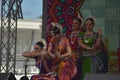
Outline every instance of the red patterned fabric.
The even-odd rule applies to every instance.
[[[48,30],[47,31],[48,33],[51,27],[51,22],[56,22],[62,25],[63,27],[63,33],[67,36],[70,34],[68,33],[72,31],[72,22],[74,17],[78,18],[79,13],[80,14],[79,10],[82,5],[84,1],[85,0],[47,0],[47,4],[48,8],[47,13],[47,28]]]
[[[58,80],[57,74],[53,72],[48,73],[39,75],[33,75],[30,80]]]

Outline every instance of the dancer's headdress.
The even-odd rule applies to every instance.
[[[63,31],[62,25],[61,25],[58,23],[52,23],[52,29],[51,30],[52,34],[56,35],[57,34],[62,34],[62,29]]]
[[[46,41],[44,39],[40,39],[40,41],[39,41],[34,45],[37,45],[43,48],[44,49],[46,49]]]

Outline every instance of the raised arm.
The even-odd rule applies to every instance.
[[[68,57],[72,55],[72,52],[70,44],[68,39],[66,38],[64,45],[66,46],[66,53],[65,53],[61,55],[60,54],[60,58]]]
[[[49,46],[47,51],[50,56],[50,57],[55,58],[55,55],[51,52],[52,48],[52,47]]]
[[[98,48],[99,47],[101,46],[102,38],[102,30],[100,29],[98,29],[98,37],[96,43]]]
[[[26,57],[33,58],[38,54],[36,51],[31,51],[33,52],[26,51],[28,52],[24,52],[23,51],[22,56]]]
[[[51,40],[48,46],[47,53],[51,56],[49,57],[55,58],[55,56],[52,52],[53,46],[53,42],[54,38],[55,37],[51,38]]]

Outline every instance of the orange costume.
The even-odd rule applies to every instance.
[[[76,68],[75,63],[72,56],[67,56],[63,58],[59,58],[57,57],[53,59],[53,66],[58,66],[57,70],[56,71],[58,72],[58,76],[60,80],[72,80],[72,78],[76,73]],[[51,51],[53,54],[57,52],[55,51],[59,51],[60,53],[60,55],[65,55],[67,51],[67,48],[71,46],[70,45],[68,38],[67,38],[63,36],[62,37],[60,41],[57,40],[53,37],[50,42],[49,46],[52,47],[52,51]]]

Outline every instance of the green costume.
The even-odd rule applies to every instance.
[[[98,69],[102,62],[101,61],[99,57],[100,56],[100,52],[98,51],[97,50],[96,55],[92,55],[92,53],[89,53],[91,52],[85,49],[82,49],[82,57],[83,55],[82,60],[82,78],[84,78],[85,74],[88,73],[95,73],[99,70]],[[85,35],[85,32],[81,32],[79,35],[79,39],[81,39],[85,45],[89,46],[90,47],[91,47],[95,44],[98,37],[98,33],[94,32],[92,33],[94,34],[91,34]]]

